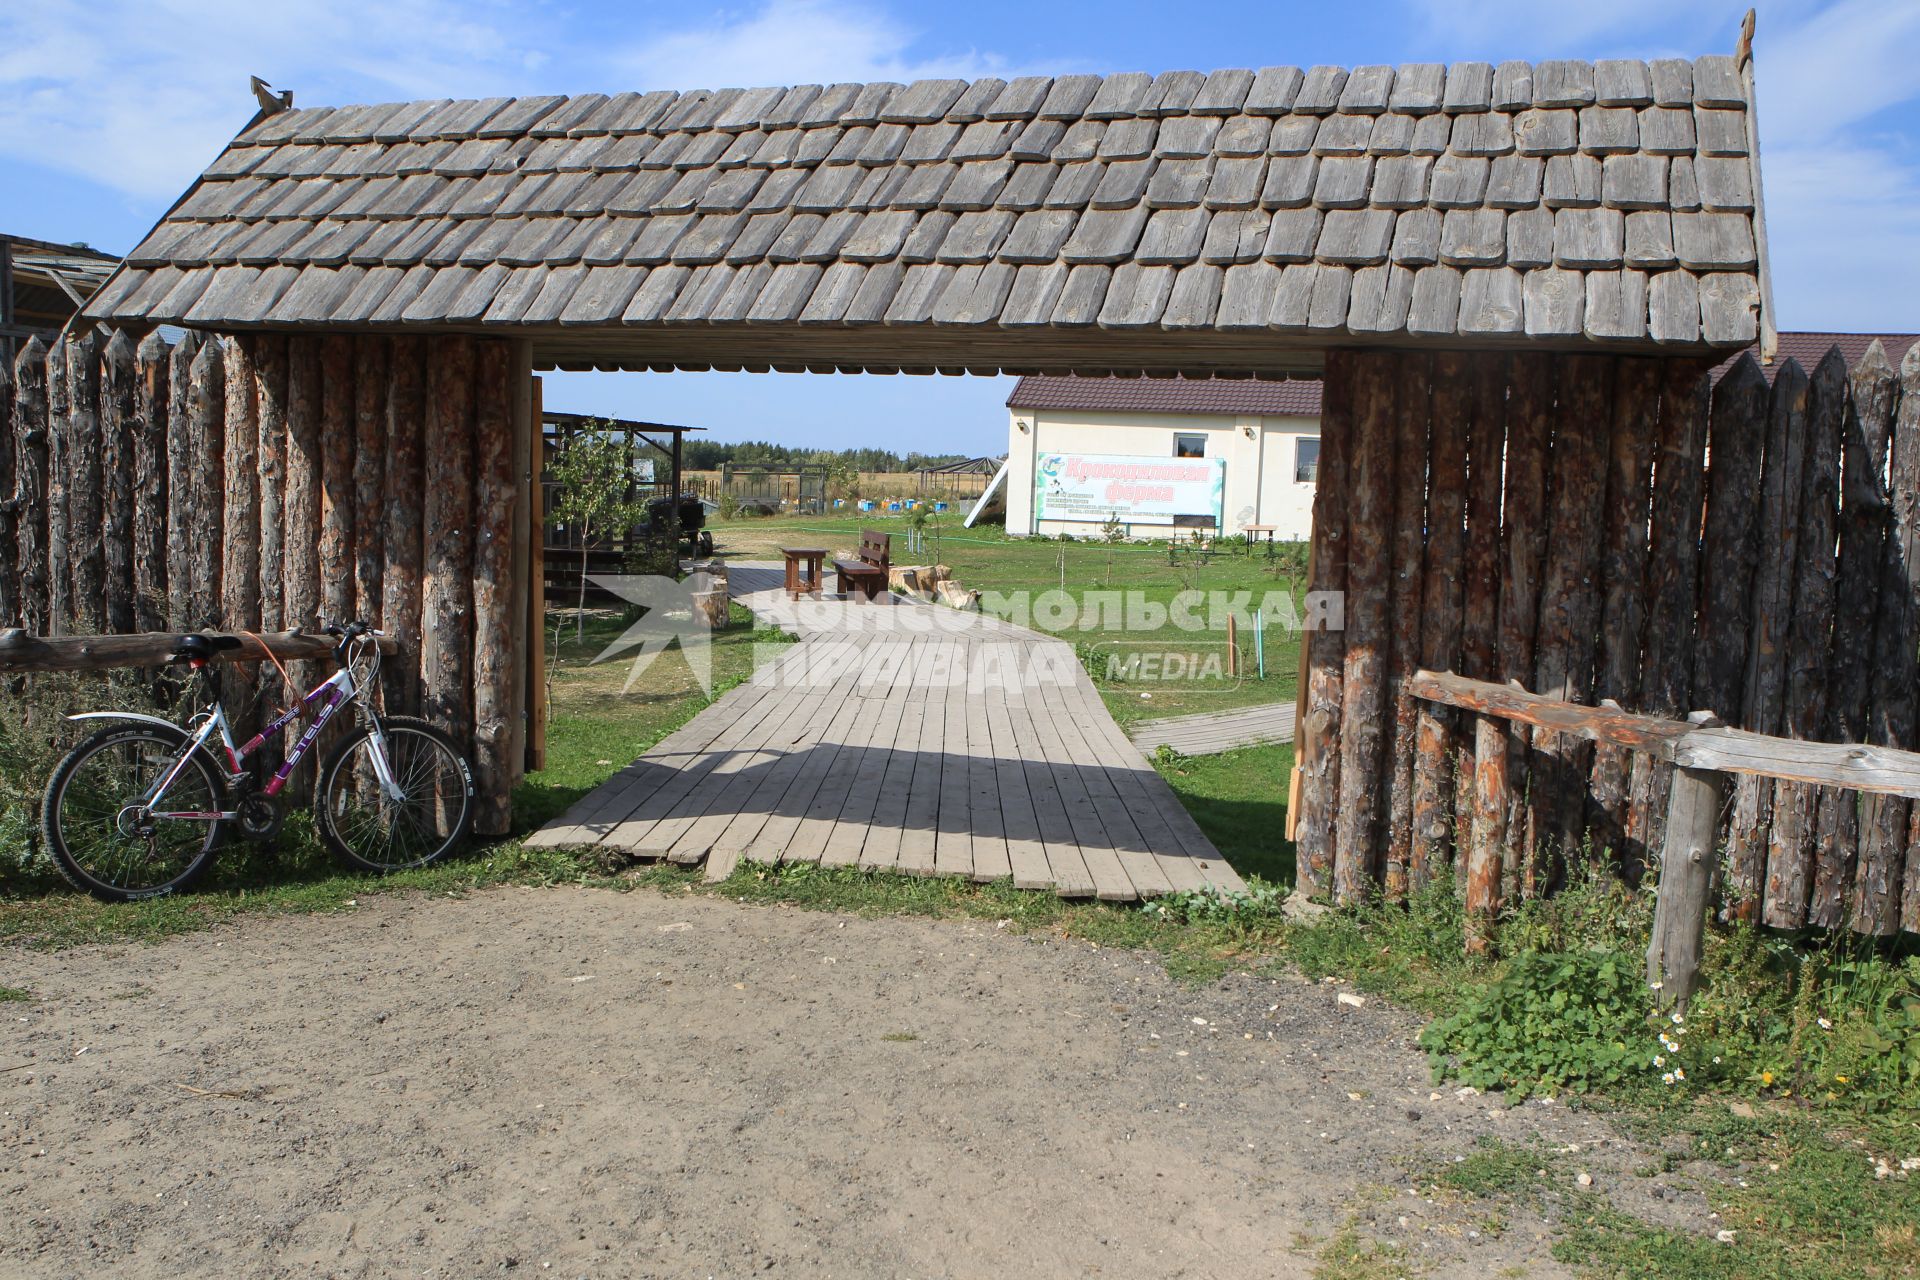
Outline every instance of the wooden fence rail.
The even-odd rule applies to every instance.
[[[1616,706],[1585,706],[1455,674],[1420,670],[1407,682],[1411,696],[1426,702],[1561,733],[1625,752],[1643,753],[1680,771],[1670,796],[1663,846],[1659,855],[1659,884],[1655,923],[1648,951],[1648,973],[1664,1005],[1684,1007],[1697,983],[1721,805],[1732,775],[1911,799],[1920,798],[1920,753],[1875,746],[1809,742],[1718,726],[1705,712],[1680,720],[1621,711]],[[1466,906],[1472,918],[1486,920],[1499,904],[1470,890]]]
[[[0,630],[0,673],[104,670],[125,667],[157,667],[166,663],[178,643],[180,632],[69,637],[37,637],[18,629]],[[239,640],[239,647],[217,650],[211,658],[230,663],[325,659],[332,655],[338,640],[329,636],[297,631],[264,633],[201,633]],[[390,637],[380,637],[376,642],[385,657],[397,656],[400,646]]]

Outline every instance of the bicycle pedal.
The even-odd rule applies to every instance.
[[[276,839],[284,824],[287,813],[276,797],[258,794],[242,798],[236,809],[238,826],[243,837],[255,843],[266,843]]]

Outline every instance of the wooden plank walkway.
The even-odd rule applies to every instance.
[[[602,846],[632,855],[705,865],[708,879],[724,879],[742,859],[956,876],[1079,897],[1127,901],[1183,890],[1244,888],[1163,780],[1113,722],[1069,644],[995,619],[912,602],[786,601],[777,564],[731,563],[730,592],[763,623],[784,627],[802,639],[527,840],[538,847]]]
[[[1135,722],[1126,734],[1134,746],[1143,753],[1150,753],[1164,744],[1185,755],[1213,754],[1246,746],[1273,743],[1290,743],[1294,740],[1296,705],[1290,701],[1224,712],[1175,716]]]

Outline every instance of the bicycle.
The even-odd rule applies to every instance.
[[[379,633],[364,623],[325,626],[339,671],[309,690],[244,745],[237,745],[219,691],[182,726],[157,716],[113,711],[71,715],[70,720],[118,722],[86,738],[55,767],[42,800],[42,833],[57,870],[76,888],[108,901],[136,901],[178,892],[205,873],[232,825],[248,840],[267,844],[277,836],[286,816],[280,792],[340,707],[353,703],[359,724],[320,763],[313,804],[316,829],[332,854],[353,869],[382,873],[430,864],[459,846],[471,826],[475,797],[471,769],[448,735],[421,719],[377,713],[370,696],[380,669]],[[309,710],[313,717],[283,762],[263,786],[245,763]],[[216,653],[241,646],[237,636],[181,635],[168,661],[186,662],[199,679]]]

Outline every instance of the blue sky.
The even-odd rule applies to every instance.
[[[1605,4],[1540,5],[1537,0],[1413,0],[1337,5],[1212,0],[1204,5],[979,1],[961,5],[872,0],[763,0],[730,6],[513,0],[36,0],[0,10],[0,229],[125,252],[253,113],[246,77],[257,73],[307,105],[430,97],[1039,73],[1520,58],[1694,55],[1732,50],[1745,4],[1615,0]],[[1920,320],[1920,0],[1761,3],[1755,55],[1771,247],[1781,328],[1912,331]],[[859,443],[933,452],[1004,450],[1007,379],[557,374],[547,388],[551,407],[705,425],[721,438],[761,437],[827,448]]]

